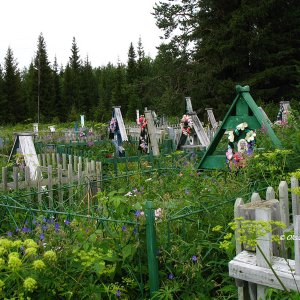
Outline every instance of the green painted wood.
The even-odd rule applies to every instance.
[[[236,126],[243,122],[247,123],[249,128],[254,129],[259,129],[265,126],[267,134],[270,138],[272,142],[277,148],[281,148],[282,146],[280,141],[273,130],[266,117],[262,113],[250,94],[250,90],[249,86],[243,86],[237,85],[236,88],[237,95],[234,100],[223,121],[221,126],[220,126],[208,148],[204,154],[199,164],[198,169],[221,169],[226,167],[226,161],[225,154],[226,148],[224,151],[223,159],[218,155],[213,155],[226,130],[234,130]]]

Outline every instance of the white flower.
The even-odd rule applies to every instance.
[[[161,217],[162,213],[162,210],[163,209],[159,208],[155,210],[155,217],[156,219]]]
[[[144,181],[146,182],[153,180],[151,179],[153,178],[149,178]]]
[[[236,126],[237,129],[240,130],[245,130],[246,127],[248,127],[248,124],[245,122],[242,123]]]
[[[228,134],[228,139],[230,142],[234,142],[234,132],[233,131],[229,131]]]
[[[253,141],[255,139],[256,135],[256,133],[252,130],[248,132],[247,133],[245,138],[247,142]]]
[[[133,195],[131,191],[128,192],[128,193],[123,196],[130,197]]]

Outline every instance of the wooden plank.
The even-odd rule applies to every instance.
[[[25,188],[30,189],[30,168],[27,166],[25,166]]]
[[[64,170],[67,170],[67,162],[66,155],[64,152],[62,155],[62,159],[63,165],[62,166]]]
[[[192,120],[193,124],[193,129],[194,129],[199,140],[202,146],[208,147],[210,143],[209,139],[198,117],[196,113],[191,113],[190,116]]]
[[[14,190],[18,190],[18,167],[13,167],[13,188]]]
[[[78,156],[74,156],[74,171],[77,172],[78,168]]]
[[[292,208],[293,224],[295,224],[295,219],[296,215],[300,215],[300,200],[299,196],[292,192],[291,194],[292,200]],[[295,188],[299,187],[299,182],[297,178],[295,177],[291,177],[291,188]]]
[[[48,177],[48,190],[49,204],[49,208],[52,209],[53,207],[53,180],[52,178],[53,174],[52,165],[48,165],[48,171],[47,169]]]
[[[191,97],[185,97],[186,105],[186,113],[192,113],[193,111],[192,103],[191,101]]]
[[[102,187],[102,163],[98,161],[96,163],[96,175],[97,185],[98,191],[101,191]]]
[[[275,198],[275,192],[273,188],[274,187],[268,187],[266,191],[266,200],[276,199]]]
[[[52,167],[55,168],[56,168],[57,163],[56,162],[56,156],[55,152],[50,153],[52,154],[52,158],[51,159],[52,163]]]
[[[281,181],[279,185],[279,196],[280,210],[281,220],[285,225],[286,223],[286,227],[288,227],[290,222],[289,219],[289,212],[288,193],[288,186],[286,181]]]
[[[47,163],[46,167],[47,166],[51,165],[51,158],[50,153],[47,153],[46,156],[46,165]]]
[[[57,169],[57,179],[58,195],[58,201],[59,207],[62,211],[63,209],[63,198],[62,181],[62,165],[60,164],[58,164]]]
[[[145,117],[147,121],[147,126],[149,134],[150,141],[150,145],[154,156],[158,156],[159,154],[159,148],[157,139],[156,134],[156,127],[155,127],[153,118],[152,113],[151,111],[145,111]]]
[[[72,164],[68,164],[68,182],[70,186],[69,189],[69,205],[72,205],[73,203],[73,186],[72,188],[73,182],[73,169]]]
[[[229,262],[229,276],[239,279],[270,287],[282,290],[282,287],[273,273],[271,269],[258,266],[256,266],[256,255],[251,252],[244,251]],[[277,257],[273,257],[273,267],[279,277],[287,289],[292,290],[298,291],[298,287],[300,286],[300,276],[295,274],[291,271],[295,266],[295,261],[291,260],[286,261],[286,259]]]
[[[42,182],[41,184],[42,178],[42,173],[41,168],[39,165],[37,168],[37,179],[36,183],[37,187],[38,199],[39,206],[42,207]]]
[[[251,203],[256,202],[260,202],[261,201],[261,197],[260,197],[259,193],[255,192],[253,194],[252,192],[251,199]]]
[[[218,122],[217,122],[213,113],[213,109],[211,108],[207,108],[205,109],[207,112],[208,116],[208,120],[209,120],[211,125],[214,130],[217,129],[218,125]]]
[[[294,243],[295,259],[295,273],[296,275],[300,275],[300,215],[296,215],[298,216],[295,216],[294,230],[295,239]]]
[[[128,139],[124,123],[120,108],[120,106],[115,106],[113,107],[114,111],[114,115],[117,120],[119,128],[122,141],[128,141]]]
[[[267,268],[269,267],[268,263],[271,263],[272,257],[273,256],[272,249],[272,232],[267,232],[262,236],[258,236],[257,239],[256,256],[257,262],[257,266]],[[258,221],[270,222],[271,220],[271,209],[269,208],[256,208],[255,211],[255,219]],[[263,285],[257,285],[257,299],[265,299],[265,294],[267,287]]]

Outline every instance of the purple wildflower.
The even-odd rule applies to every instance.
[[[20,230],[20,228],[18,227],[16,227],[16,232],[19,232]]]
[[[8,237],[12,237],[13,233],[10,231],[8,231],[7,234]]]
[[[64,221],[65,225],[70,225],[70,221],[68,220],[66,220]]]
[[[136,228],[134,228],[133,233],[133,234],[137,235],[135,234],[138,234],[138,229]]]
[[[29,233],[30,232],[30,228],[29,228],[25,226],[25,227],[22,228],[22,231],[25,233]]]
[[[138,209],[135,213],[135,217],[137,217],[137,218],[141,216],[141,211],[139,210]]]
[[[116,293],[117,298],[118,297],[121,297],[121,291],[118,289]]]
[[[44,240],[45,236],[43,232],[42,234],[40,234],[39,238],[41,239],[39,240]]]
[[[45,224],[42,225],[42,229],[43,231],[47,230],[47,225]]]
[[[60,228],[60,225],[57,223],[55,223],[55,230],[58,232]]]
[[[193,255],[192,257],[192,261],[195,262],[197,262],[198,258],[196,255]]]
[[[122,226],[122,231],[125,232],[126,230],[126,226]]]
[[[168,276],[169,281],[170,280],[173,280],[174,278],[174,276],[171,272]]]

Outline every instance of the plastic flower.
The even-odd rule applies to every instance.
[[[234,142],[234,132],[233,131],[229,131],[228,134],[228,139],[230,142]]]
[[[35,260],[33,263],[33,268],[36,270],[41,270],[45,268],[46,267],[45,263],[41,260]]]
[[[23,286],[25,289],[26,290],[31,292],[37,288],[37,281],[34,279],[30,277],[29,277],[25,279],[23,285]]]
[[[246,127],[247,129],[248,125],[246,122],[244,122],[236,126],[236,129],[241,130],[245,130]]]
[[[255,140],[256,134],[253,130],[250,130],[250,131],[246,133],[245,141],[246,140],[248,142],[254,141]]]
[[[44,258],[49,261],[56,261],[57,259],[56,253],[52,250],[48,250],[50,251],[46,251],[44,254]]]

